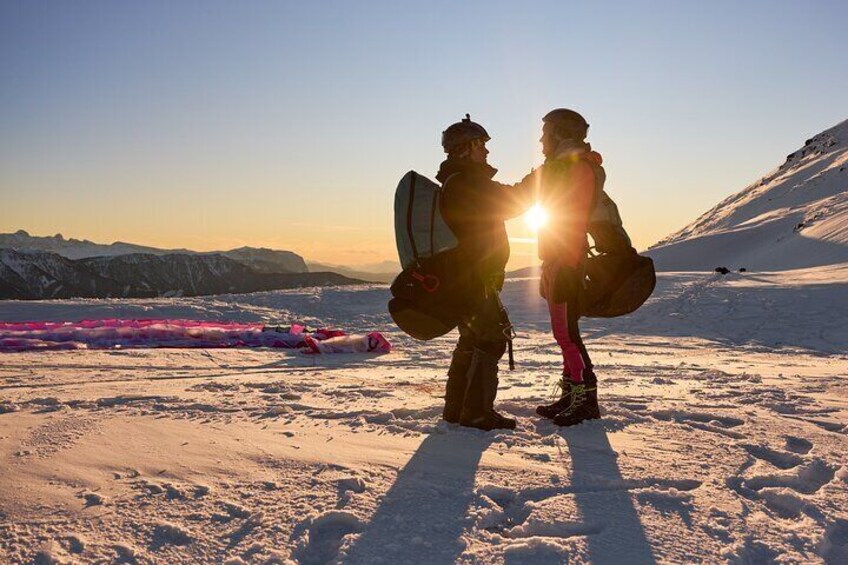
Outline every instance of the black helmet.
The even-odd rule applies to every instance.
[[[471,121],[469,113],[462,121],[450,125],[447,129],[442,132],[442,145],[445,153],[450,153],[464,144],[476,139],[481,139],[485,142],[490,140],[490,137],[485,129],[480,125]]]
[[[585,139],[589,126],[585,119],[578,113],[572,110],[563,108],[559,108],[551,111],[543,117],[543,131],[554,133],[557,138],[564,139],[569,138],[579,140]]]

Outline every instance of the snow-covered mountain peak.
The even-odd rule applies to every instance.
[[[833,127],[805,141],[805,145],[799,150],[788,155],[787,160],[780,168],[790,167],[802,162],[812,156],[823,155],[848,147],[848,119]]]
[[[661,270],[709,269],[721,265],[769,270],[781,270],[848,262],[848,119],[837,125],[807,140],[803,146],[789,155],[784,163],[756,182],[726,199],[700,217],[693,223],[656,244],[649,252]]]

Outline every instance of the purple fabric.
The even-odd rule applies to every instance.
[[[267,332],[262,324],[171,319],[126,320],[121,318],[72,322],[42,322],[0,323],[0,353],[43,350],[134,348],[210,348],[245,347],[299,348],[316,353],[352,352],[388,352],[392,347],[377,331],[367,335],[349,335],[337,330],[321,329],[308,334],[303,325],[293,325],[283,331],[277,329]],[[339,347],[314,347],[309,344],[342,337],[347,339],[338,343]]]

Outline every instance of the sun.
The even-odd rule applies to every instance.
[[[548,220],[548,212],[538,204],[536,204],[528,210],[528,211],[525,215],[525,220],[529,228],[535,233],[545,226]]]

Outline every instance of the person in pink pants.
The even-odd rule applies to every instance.
[[[539,233],[539,255],[542,260],[541,294],[547,300],[554,338],[561,348],[563,359],[562,395],[555,403],[537,407],[538,414],[551,419],[558,425],[569,426],[600,417],[597,395],[597,381],[590,358],[581,338],[578,326],[580,313],[578,299],[583,284],[585,263],[588,250],[587,228],[591,213],[603,188],[605,177],[601,157],[585,140],[589,125],[575,110],[555,109],[543,117],[543,134],[541,140],[546,160],[542,168],[540,199],[549,215],[548,225]]]

